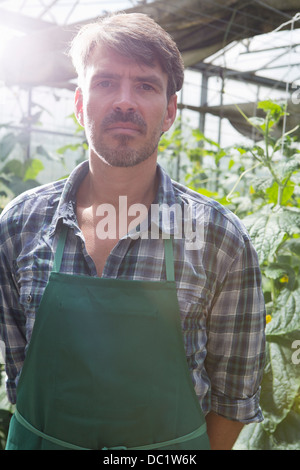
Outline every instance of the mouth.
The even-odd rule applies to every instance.
[[[143,118],[139,114],[135,113],[124,113],[117,111],[105,117],[102,123],[102,128],[107,132],[114,134],[122,134],[130,136],[144,135],[146,134],[147,126]]]
[[[107,126],[106,130],[112,132],[124,133],[129,135],[134,134],[141,133],[141,129],[135,125],[131,123],[117,122],[119,123],[110,124],[112,125]]]

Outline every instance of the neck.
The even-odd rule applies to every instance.
[[[149,207],[155,197],[157,188],[156,173],[156,159],[150,158],[139,164],[132,167],[117,167],[109,166],[97,157],[90,157],[90,169],[86,177],[79,188],[78,197],[81,206],[90,207],[95,207],[101,204],[112,204],[118,211],[119,200],[120,196],[126,196],[128,206],[134,204],[143,204]]]

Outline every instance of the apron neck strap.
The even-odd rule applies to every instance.
[[[167,282],[168,281],[175,281],[174,266],[173,245],[173,239],[170,237],[169,239],[165,239],[164,241],[165,253],[166,275]]]
[[[63,225],[59,236],[58,242],[54,259],[54,262],[52,271],[55,272],[59,272],[60,270],[64,249],[68,228],[66,225]]]
[[[173,243],[172,238],[164,240],[165,255],[166,273],[166,277],[167,281],[175,281],[174,268]],[[64,249],[66,239],[68,230],[68,227],[65,225],[63,225],[59,237],[55,255],[54,260],[53,268],[52,272],[59,272],[60,270]]]

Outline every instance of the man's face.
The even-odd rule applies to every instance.
[[[86,71],[83,88],[76,91],[76,114],[79,121],[84,127],[92,156],[96,155],[110,165],[124,167],[133,166],[151,157],[156,158],[158,145],[161,134],[170,128],[176,118],[176,94],[167,101],[167,76],[157,62],[153,68],[137,62],[98,45],[92,53]]]

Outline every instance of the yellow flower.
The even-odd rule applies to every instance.
[[[269,315],[266,315],[266,323],[268,324],[272,319],[271,315],[267,314]]]
[[[281,283],[288,283],[289,279],[288,275],[285,274],[285,275],[280,278],[279,281]]]

